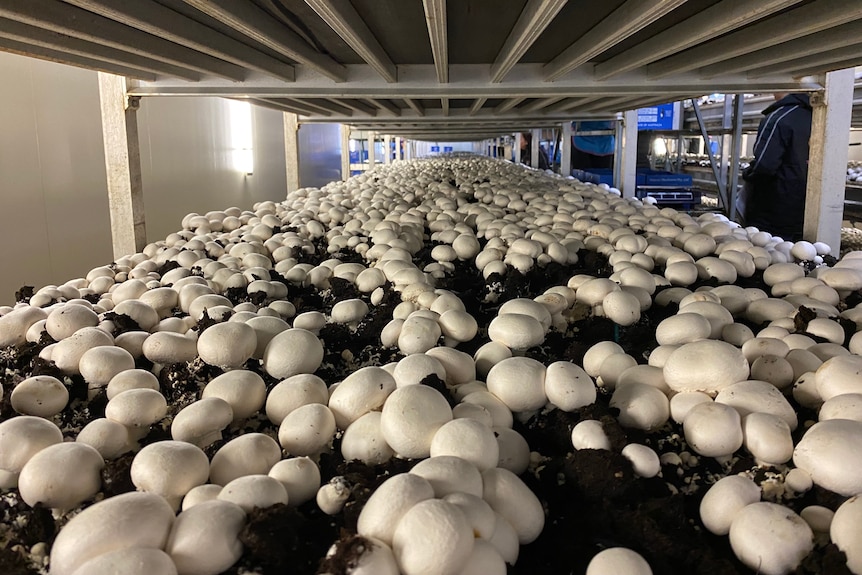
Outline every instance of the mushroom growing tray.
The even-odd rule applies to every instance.
[[[536,299],[550,293],[570,297],[529,347],[512,343],[511,357],[531,359],[545,368],[560,361],[585,368],[585,355],[600,342],[615,342],[636,366],[657,365],[657,327],[696,297],[725,284],[793,303],[793,313],[767,321],[736,303],[714,299],[732,309],[732,323],[771,338],[795,333],[810,339],[823,363],[842,347],[856,355],[859,287],[843,284],[832,290],[841,301],[793,298],[792,281],[778,282],[771,275],[825,277],[813,269],[835,266],[834,258],[819,252],[808,260],[793,256],[811,247],[787,245],[709,214],[696,219],[678,211],[620,198],[604,188],[493,160],[456,156],[396,163],[317,190],[298,190],[281,203],[263,202],[246,211],[236,209],[185,216],[180,232],[62,286],[20,290],[15,308],[0,308],[0,479],[8,484],[6,424],[34,409],[15,388],[33,376],[49,376],[61,382],[69,398],[54,414],[44,415],[71,443],[88,423],[116,412],[109,404],[122,392],[100,381],[91,368],[60,368],[50,352],[58,341],[39,320],[13,322],[25,308],[42,308],[41,320],[65,306],[88,305],[97,319],[92,324],[113,336],[146,332],[137,348],[129,344],[135,368],[153,373],[166,410],[156,420],[136,427],[127,447],[104,459],[96,488],[68,509],[50,509],[10,485],[0,491],[0,574],[19,575],[52,572],[55,539],[82,511],[142,487],[132,470],[138,453],[177,437],[171,425],[179,412],[204,400],[206,385],[227,372],[245,370],[264,383],[266,396],[289,375],[277,371],[265,350],[233,340],[214,346],[228,358],[220,367],[211,350],[168,364],[142,343],[160,328],[182,324],[192,340],[232,317],[275,317],[288,328],[313,330],[322,345],[322,359],[309,372],[331,387],[367,367],[394,366],[414,344],[388,335],[395,319],[432,308],[437,297],[454,295],[475,323],[475,333],[456,337],[452,328],[437,334],[430,347],[446,347],[477,358],[492,340],[488,329],[507,301]],[[616,373],[588,375],[596,399],[564,411],[546,400],[540,408],[511,413],[511,426],[530,448],[517,477],[534,495],[544,520],[539,534],[516,548],[517,561],[509,561],[501,571],[510,574],[583,574],[600,551],[621,547],[636,551],[656,574],[753,574],[725,534],[715,535],[703,525],[699,504],[712,485],[724,477],[740,476],[758,487],[761,499],[805,517],[807,508],[838,510],[852,495],[827,489],[817,478],[803,490],[786,481],[795,460],[766,463],[745,445],[719,457],[702,455],[687,440],[691,433],[668,412],[659,425],[633,427],[614,398]],[[245,519],[231,541],[238,542],[236,560],[211,573],[229,575],[390,573],[364,564],[374,543],[356,533],[363,507],[383,483],[416,467],[427,458],[392,456],[366,463],[342,457],[345,427],[340,425],[323,448],[309,454],[319,470],[319,486],[338,484],[335,509],[312,496],[299,505],[281,502],[245,508]],[[654,294],[639,285],[630,292],[645,299],[630,319],[611,321],[600,305],[581,301],[576,291],[590,278],[609,278],[619,285],[621,271],[642,261],[616,243],[621,228],[644,240],[640,253],[651,253]],[[648,244],[693,254],[692,263],[722,251],[716,247],[731,241],[749,241],[774,259],[739,266],[732,282],[704,262],[690,281],[664,279],[668,255],[660,256]],[[131,305],[129,315],[112,311],[118,287],[138,281],[145,287],[127,299],[157,301],[145,291],[200,281],[224,298],[192,315],[180,297],[160,309],[155,324]],[[209,463],[230,441],[254,433],[284,444],[287,440],[261,400],[250,415],[221,425],[216,437],[198,440]],[[830,575],[851,574],[846,557],[826,528],[812,531],[810,550],[783,573]],[[471,380],[461,380],[452,370],[425,374],[415,384],[432,388],[452,409],[462,404],[467,385],[482,385],[489,368],[476,362]],[[817,401],[799,391],[801,378],[794,374],[795,385],[775,384],[799,421],[788,437],[796,447],[819,417]],[[378,285],[360,290],[356,270],[378,268],[402,255],[422,273],[406,281],[387,269]],[[573,429],[583,421],[599,421],[606,448],[574,448]],[[650,448],[659,462],[658,473],[638,473],[623,449],[632,443]],[[332,319],[335,303],[362,300],[358,318]],[[503,253],[520,237],[542,238],[536,252]],[[499,250],[498,267],[477,268],[476,255],[491,246]],[[674,238],[685,233],[713,238],[709,251]],[[476,559],[467,573],[498,574],[504,562],[495,558],[486,571]],[[475,248],[449,249],[461,234],[475,237]],[[839,342],[815,320],[827,318],[842,330]],[[402,547],[394,553],[405,574],[415,572]],[[452,570],[429,568],[428,573],[462,573],[466,559]],[[360,264],[349,273],[334,270],[336,264]],[[225,399],[235,411],[244,398]],[[235,273],[216,276],[217,270],[232,267]],[[862,393],[859,383],[850,383],[851,393]],[[281,460],[298,455],[282,449]],[[364,411],[386,410],[382,402]]]

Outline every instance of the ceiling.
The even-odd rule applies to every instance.
[[[423,139],[480,139],[514,131],[553,126],[572,118],[606,117],[620,111],[717,92],[752,93],[819,89],[823,72],[862,65],[862,2],[856,0],[479,0],[36,0],[0,0],[0,50],[128,76],[131,96],[219,96],[249,99],[257,104],[299,114],[305,122],[343,122],[360,129]]]

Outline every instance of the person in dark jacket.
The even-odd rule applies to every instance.
[[[744,188],[741,215],[746,225],[753,226],[791,241],[798,241],[802,236],[808,171],[809,143],[811,131],[812,110],[808,95],[803,93],[775,94],[776,101],[763,111],[764,116],[759,125],[754,150],[754,159],[743,174]]]

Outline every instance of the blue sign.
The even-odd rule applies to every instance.
[[[440,149],[440,147],[435,145],[430,147],[430,151],[433,153],[439,153]]]
[[[668,103],[650,107],[638,109],[637,113],[639,130],[670,130],[674,129],[674,103]]]
[[[447,152],[453,152],[454,148],[453,146],[444,146],[444,153]]]

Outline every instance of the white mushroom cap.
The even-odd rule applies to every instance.
[[[378,411],[372,411],[362,416],[351,424],[344,432],[341,443],[341,453],[345,460],[358,460],[368,465],[377,465],[390,460],[394,453],[391,447],[387,444],[382,432],[380,423],[383,414]]]
[[[709,338],[711,333],[711,325],[707,318],[698,313],[682,312],[662,320],[656,327],[655,335],[657,342],[661,345],[679,345]]]
[[[798,423],[796,412],[783,395],[776,387],[769,383],[755,380],[746,380],[725,387],[715,396],[715,401],[732,407],[737,410],[742,417],[755,412],[768,413],[776,416],[786,422],[791,431],[796,429]]]
[[[513,527],[521,544],[528,544],[535,540],[539,535],[544,527],[545,517],[541,503],[536,496],[523,482],[520,478],[510,471],[500,468],[493,468],[482,472],[483,484],[483,498],[494,510],[505,518]]]
[[[17,476],[25,465],[35,454],[49,446],[63,442],[63,436],[61,430],[51,421],[36,416],[17,416],[0,423],[0,470]]]
[[[715,535],[725,535],[729,532],[732,521],[741,509],[748,505],[760,501],[761,489],[756,483],[749,478],[741,475],[730,475],[720,479],[713,484],[706,493],[700,503],[699,512],[701,520],[706,528]]]
[[[493,535],[496,523],[495,512],[485,500],[475,495],[461,492],[456,492],[445,495],[442,499],[457,506],[463,512],[469,523],[476,537],[486,540],[489,540]]]
[[[685,439],[695,452],[703,456],[719,458],[729,456],[743,445],[743,437],[740,414],[733,408],[720,403],[712,402],[698,403],[690,409],[683,423]]]
[[[604,431],[602,423],[597,420],[584,420],[575,425],[572,431],[571,437],[573,446],[576,450],[585,449],[597,449],[610,450],[610,442]]]
[[[507,469],[518,475],[522,474],[529,466],[531,453],[529,445],[522,435],[516,431],[508,427],[493,427],[499,448],[499,458],[497,466],[503,468]]]
[[[731,524],[729,534],[731,546],[737,558],[750,568],[766,575],[785,575],[793,571],[810,552],[814,547],[813,532],[806,522],[789,508],[774,503],[758,502],[744,507],[735,516]]]
[[[655,477],[661,470],[661,465],[659,457],[654,450],[646,445],[632,443],[627,445],[622,449],[621,454],[629,460],[637,476],[647,478]]]
[[[48,312],[41,308],[30,306],[23,306],[0,316],[0,347],[15,346],[26,343],[26,334],[30,327],[37,322],[42,320],[46,320]]]
[[[287,491],[280,481],[267,475],[255,474],[239,477],[227,483],[220,491],[217,500],[226,501],[236,504],[247,513],[251,513],[254,508],[265,508],[277,504],[288,504],[288,498]]]
[[[545,338],[545,330],[540,321],[529,315],[518,313],[506,313],[495,317],[488,326],[488,337],[494,342],[500,343],[514,350],[525,350],[543,343]]]
[[[278,383],[270,390],[266,400],[265,408],[268,419],[278,426],[290,412],[299,407],[311,403],[327,404],[329,400],[329,391],[324,381],[316,375],[310,374],[297,374]]]
[[[336,431],[336,420],[330,408],[321,404],[307,404],[296,409],[286,416],[279,427],[278,436],[279,442],[286,452],[295,456],[312,456],[317,455],[329,448]]]
[[[675,391],[703,391],[713,394],[730,385],[747,379],[749,375],[749,364],[739,349],[725,342],[714,340],[702,340],[682,345],[671,353],[664,364],[663,375],[669,387]]]
[[[163,549],[174,521],[174,511],[162,497],[151,493],[131,492],[108,498],[85,509],[69,521],[58,534],[51,548],[50,562],[52,575],[71,575],[84,563],[103,554],[126,548],[144,548]]]
[[[189,443],[178,441],[160,441],[146,446],[134,456],[131,467],[131,480],[139,490],[158,494],[164,497],[171,505],[173,509],[178,509],[182,498],[191,489],[206,482],[210,470],[208,457],[201,449]]]
[[[820,408],[818,415],[818,420],[822,421],[830,419],[847,419],[862,422],[862,393],[852,393],[834,396],[825,402]]]
[[[183,511],[207,501],[216,500],[223,486],[208,483],[194,487],[186,493],[182,501],[181,510]]]
[[[67,374],[74,374],[79,373],[79,362],[84,353],[93,348],[101,346],[112,346],[114,342],[113,337],[108,333],[97,327],[84,327],[56,344],[53,349],[51,358],[60,370]]]
[[[130,389],[117,395],[107,403],[105,410],[105,417],[129,427],[130,433],[145,434],[150,425],[162,419],[167,414],[167,403],[165,397],[157,391],[150,389]]]
[[[234,479],[245,475],[266,474],[281,459],[282,451],[278,443],[267,435],[259,433],[248,433],[231,440],[219,449],[213,457],[210,466],[210,482],[220,485],[225,485]]]
[[[400,457],[411,458],[429,457],[432,440],[438,429],[444,424],[452,420],[452,411],[448,403],[441,393],[434,389],[423,385],[415,385],[399,388],[392,392],[384,403],[380,425],[385,440]]]
[[[563,411],[571,412],[595,402],[597,393],[594,381],[580,366],[568,361],[558,361],[547,366],[545,374],[544,388],[548,401]]]
[[[231,406],[225,400],[215,397],[209,397],[194,402],[181,409],[174,417],[171,426],[171,436],[174,440],[188,442],[198,447],[203,448],[222,438],[222,430],[228,426],[233,419],[233,412]]]
[[[311,459],[307,457],[294,457],[279,461],[270,470],[268,475],[278,480],[284,487],[287,493],[289,506],[298,506],[314,498],[321,484],[321,475],[318,465]]]
[[[55,341],[60,341],[70,336],[80,329],[86,327],[93,327],[99,324],[99,318],[97,314],[89,308],[84,306],[71,304],[66,304],[53,310],[47,317],[45,326],[48,333]]]
[[[438,429],[433,438],[430,448],[431,457],[450,455],[460,457],[474,464],[481,471],[497,466],[499,455],[499,447],[493,432],[491,428],[473,419],[453,419]]]
[[[536,360],[528,357],[512,357],[501,361],[492,367],[488,374],[487,379],[488,390],[502,401],[514,412],[524,412],[539,409],[547,403],[547,397],[544,390],[545,366]]]
[[[430,483],[422,477],[413,473],[396,475],[386,480],[373,492],[360,513],[357,524],[357,532],[364,537],[372,537],[380,540],[387,544],[391,544],[397,524],[406,512],[419,502],[430,499],[434,497],[434,491]]]
[[[477,350],[474,354],[474,358],[476,366],[477,376],[481,378],[485,378],[491,367],[500,361],[513,356],[510,348],[498,342],[489,341]]]
[[[584,355],[583,362],[584,369],[590,376],[595,378],[599,376],[601,366],[610,354],[624,353],[623,348],[615,342],[611,341],[603,341],[595,344],[588,349]]]
[[[670,399],[670,408],[671,416],[675,422],[682,423],[691,408],[700,403],[711,402],[712,398],[708,394],[697,391],[691,392],[680,392],[673,395]]]
[[[83,443],[65,442],[48,446],[32,456],[21,470],[18,482],[18,486],[22,499],[31,507],[41,502],[45,507],[64,510],[70,509],[95,495],[101,488],[101,470],[104,466],[104,460],[96,449]]]
[[[648,562],[638,553],[630,549],[621,547],[612,547],[601,551],[593,557],[587,567],[586,575],[652,575],[652,570]]]
[[[160,549],[127,547],[99,555],[81,565],[72,575],[114,575],[120,573],[124,575],[150,575],[156,573],[160,575],[177,575],[177,569],[174,562],[170,556]]]
[[[407,355],[397,362],[393,374],[397,387],[419,384],[427,376],[433,374],[440,378],[442,382],[446,380],[446,370],[441,362],[427,353]]]
[[[367,366],[350,373],[330,394],[328,405],[335,418],[335,422],[340,429],[345,429],[354,421],[370,411],[379,409],[396,388],[395,378],[382,368],[374,366]]]
[[[98,418],[87,424],[77,435],[76,441],[94,447],[104,459],[110,460],[115,458],[131,449],[128,430],[123,424],[104,418]]]
[[[141,369],[130,369],[117,374],[111,379],[107,385],[106,392],[108,400],[112,399],[118,394],[131,389],[151,389],[157,391],[159,390],[159,382],[157,377],[151,372]]]
[[[147,359],[154,363],[169,364],[192,361],[198,354],[198,340],[186,334],[167,331],[159,331],[146,337],[141,346],[141,352]]]
[[[28,378],[17,384],[10,395],[10,402],[13,409],[19,414],[50,418],[59,413],[65,408],[69,400],[69,392],[60,380],[48,375],[36,375]]]
[[[819,395],[825,401],[837,395],[862,392],[862,379],[859,374],[862,370],[862,357],[854,355],[839,355],[826,360],[815,372],[815,384]]]
[[[650,385],[643,383],[632,383],[616,388],[610,400],[610,406],[620,410],[618,418],[622,426],[644,430],[651,430],[659,428],[666,423],[670,415],[670,407],[668,398],[662,391]]]
[[[255,330],[247,324],[238,322],[224,322],[209,327],[198,337],[197,344],[198,355],[208,364],[224,368],[236,368],[241,366],[254,355],[257,344],[257,338]]]
[[[317,337],[310,331],[294,327],[278,334],[270,342],[263,355],[263,368],[271,376],[282,379],[301,373],[313,373],[320,366],[324,354],[323,345]]]
[[[180,513],[175,520],[164,549],[174,562],[179,573],[194,575],[217,575],[230,567],[240,559],[244,548],[238,536],[245,524],[246,514],[238,505],[225,501],[216,500],[202,503]]]
[[[415,504],[399,520],[393,536],[393,551],[401,571],[406,575],[441,575],[460,572],[471,554],[474,540],[472,531],[463,514],[456,506],[441,500],[429,499]]]
[[[461,571],[461,575],[505,575],[507,572],[506,564],[499,552],[490,542],[483,539],[475,539],[472,551],[466,563]]]
[[[227,402],[232,409],[234,421],[244,420],[255,414],[263,407],[266,400],[266,385],[261,376],[250,370],[235,369],[220,375],[209,381],[204,388],[201,395],[202,399],[211,398],[219,398]]]
[[[847,566],[853,574],[862,573],[862,499],[858,495],[852,497],[843,503],[836,511],[830,525],[829,532],[832,541],[847,557]]]
[[[480,497],[483,492],[481,474],[473,464],[459,457],[444,455],[429,458],[421,461],[408,472],[420,476],[427,480],[433,488],[434,496],[439,498],[454,492],[460,492],[469,493]]]
[[[834,419],[819,422],[810,427],[796,446],[793,455],[793,461],[796,467],[807,471],[811,476],[815,484],[845,496],[851,496],[862,492],[862,476],[857,471],[862,468],[862,423],[856,421],[840,419]]]
[[[442,365],[445,371],[445,376],[444,380],[449,386],[454,386],[476,380],[476,369],[475,362],[469,354],[457,350],[450,347],[437,346],[428,350],[425,354],[439,361]]]
[[[758,463],[776,465],[782,464],[790,460],[793,454],[794,446],[790,428],[786,422],[778,416],[769,413],[755,412],[743,417],[743,434],[744,446],[755,458]]]

